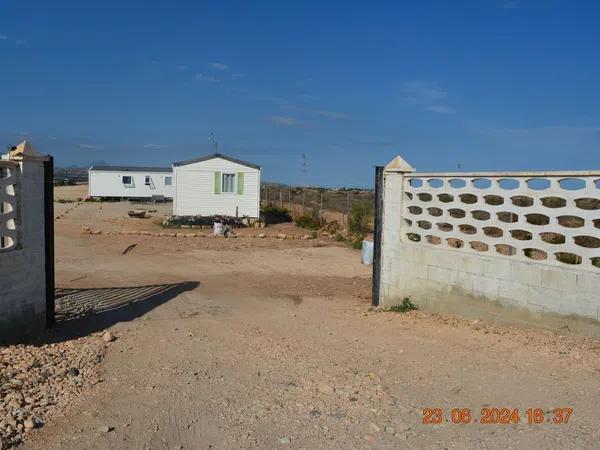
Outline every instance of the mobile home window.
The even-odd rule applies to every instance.
[[[132,183],[132,177],[130,176],[122,176],[122,183],[125,185],[131,185]]]
[[[235,174],[231,174],[225,173],[222,176],[222,192],[225,193],[232,193],[236,191],[234,189],[235,185]]]
[[[165,179],[165,185],[168,186],[172,185],[172,177],[170,176],[166,176]]]
[[[150,186],[151,184],[151,177],[149,176],[145,176],[145,184],[146,186]]]

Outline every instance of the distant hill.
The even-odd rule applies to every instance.
[[[55,182],[58,182],[62,184],[80,183],[88,181],[88,167],[82,167],[71,166],[67,167],[54,167],[54,176]]]

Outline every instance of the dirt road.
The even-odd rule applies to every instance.
[[[118,337],[105,356],[103,381],[81,402],[28,436],[24,449],[76,449],[401,448],[596,448],[600,438],[600,421],[596,407],[600,400],[600,342],[541,331],[524,331],[488,323],[433,316],[420,312],[405,314],[370,311],[370,268],[359,265],[359,253],[332,242],[241,238],[235,239],[191,238],[81,234],[79,227],[98,205],[83,204],[57,222],[57,284],[63,288],[80,289],[82,303],[97,301],[108,308],[147,295],[138,287],[169,284],[162,292],[130,305],[62,323],[57,332],[72,336],[110,328]],[[449,418],[451,408],[471,408],[473,420],[486,408],[519,408],[520,424],[452,424]],[[557,407],[572,407],[574,411],[567,424],[527,424],[527,408],[541,408],[549,420]],[[443,408],[444,420],[439,424],[422,424],[424,408]],[[137,244],[123,256],[124,248]]]

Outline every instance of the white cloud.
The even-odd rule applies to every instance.
[[[447,90],[442,89],[436,82],[416,81],[412,81],[403,83],[404,99],[406,103],[417,106],[426,111],[442,114],[456,114],[455,109],[445,104],[448,96]]]
[[[218,79],[208,75],[200,73],[197,73],[195,76],[196,79],[210,82],[217,83],[221,81]]]
[[[28,41],[24,39],[20,39],[16,41],[16,45],[19,46],[25,46],[28,42]]]
[[[304,125],[304,122],[298,119],[291,117],[287,116],[273,115],[272,116],[268,116],[267,119],[268,120],[277,125],[288,126],[300,126]]]
[[[318,115],[332,119],[348,119],[349,115],[345,113],[327,110],[326,110],[319,109],[310,111],[314,114]]]
[[[445,99],[447,98],[447,92],[439,87],[437,83],[421,81],[413,81],[403,83],[403,89],[408,99],[420,103],[427,103]]]
[[[7,40],[8,38],[8,36],[0,34],[0,40]]]
[[[503,128],[495,129],[490,131],[491,134],[519,137],[546,136],[559,136],[576,137],[584,135],[593,135],[600,134],[600,125],[554,125],[552,126],[547,126],[523,128]]]
[[[519,6],[519,2],[514,0],[506,0],[508,1],[503,1],[500,6],[501,6],[501,8],[508,10],[512,10],[518,8]]]
[[[185,71],[186,70],[188,66],[186,65],[179,65],[178,64],[177,69],[181,71]]]
[[[234,73],[233,75],[232,73],[232,78],[245,78],[246,76],[246,74],[240,73]]]
[[[150,149],[160,149],[167,148],[170,146],[159,144],[145,144],[144,143],[143,148]]]
[[[431,112],[442,114],[456,114],[456,112],[454,108],[448,106],[440,105],[430,105],[426,107],[425,106],[425,110]]]
[[[229,70],[229,66],[225,64],[218,62],[211,62],[210,65],[213,68],[222,71],[227,71]]]
[[[105,148],[103,146],[88,144],[83,144],[81,143],[77,145],[81,148],[87,149],[91,149],[95,150],[97,149],[101,149]]]

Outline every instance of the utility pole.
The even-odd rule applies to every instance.
[[[214,151],[215,155],[218,154],[218,143],[215,138],[214,135],[215,134],[211,132],[209,136],[209,142],[213,144],[215,152]]]
[[[307,163],[307,158],[305,153],[302,153],[302,181],[301,179],[302,187],[302,214],[304,214],[305,210],[305,189],[306,185]]]

